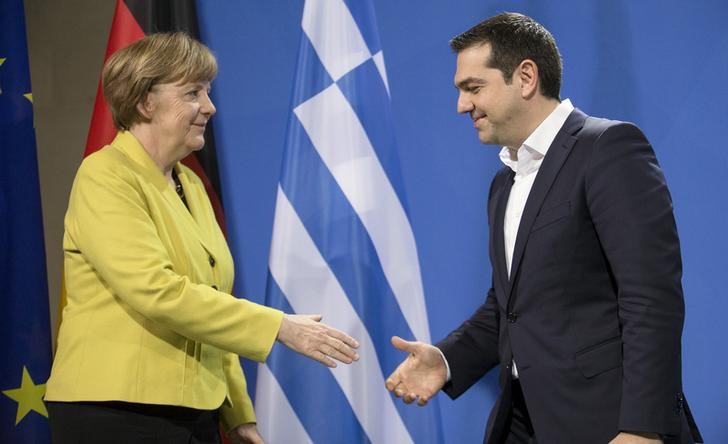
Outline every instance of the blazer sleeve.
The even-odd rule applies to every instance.
[[[66,230],[89,263],[117,297],[135,311],[181,335],[260,362],[266,359],[275,340],[283,316],[282,312],[218,291],[211,286],[194,283],[187,277],[175,272],[170,258],[160,238],[164,231],[164,227],[157,227],[151,217],[139,178],[129,170],[104,157],[93,155],[85,159],[76,176],[66,218]]]
[[[669,434],[679,430],[679,416],[675,415],[676,400],[681,396],[681,337],[684,315],[684,306],[681,282],[681,255],[671,200],[665,180],[652,148],[642,132],[632,124],[621,123],[609,127],[600,135],[595,144],[585,181],[587,201],[590,213],[612,273],[617,290],[619,317],[623,347],[623,378],[619,425],[620,430],[653,432]]]
[[[253,404],[248,393],[246,381],[243,374],[239,359],[234,353],[227,353],[224,357],[223,365],[228,385],[230,404],[224,403],[220,409],[220,418],[225,431],[229,431],[242,424],[256,422],[256,416],[254,411]]]

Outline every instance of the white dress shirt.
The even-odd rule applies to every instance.
[[[568,98],[558,105],[524,142],[518,149],[515,154],[506,147],[502,148],[499,155],[502,162],[515,172],[514,180],[507,203],[504,220],[504,240],[507,271],[510,278],[514,249],[518,230],[526,203],[535,179],[546,153],[571,112],[575,109]],[[512,366],[512,374],[515,379],[519,378],[515,361]]]

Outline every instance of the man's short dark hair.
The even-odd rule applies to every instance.
[[[500,70],[503,74],[506,83],[510,83],[514,71],[523,60],[530,59],[538,66],[541,93],[545,96],[559,100],[562,70],[561,57],[555,41],[550,32],[540,24],[531,18],[517,13],[503,13],[485,20],[450,40],[450,45],[453,50],[458,53],[468,48],[485,44],[489,44],[491,49],[491,56],[486,66]]]

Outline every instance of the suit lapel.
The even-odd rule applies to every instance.
[[[189,210],[182,205],[183,212],[194,228],[194,230],[203,246],[208,252],[214,256],[217,252],[212,249],[213,239],[210,229],[217,226],[217,221],[210,217],[210,213],[204,205],[207,196],[204,187],[191,181],[187,173],[182,167],[182,163],[180,161],[175,167],[180,181],[185,191],[187,201],[189,206]],[[174,197],[179,201],[181,201],[178,196]]]
[[[513,255],[510,278],[506,293],[510,299],[514,284],[518,276],[521,261],[528,239],[529,233],[547,195],[562,166],[569,154],[577,139],[574,134],[581,129],[587,116],[576,108],[569,116],[561,129],[557,134],[541,164],[525,206],[518,230]]]
[[[175,210],[178,219],[183,222],[189,232],[194,234],[200,243],[207,252],[215,257],[215,252],[212,248],[211,243],[206,236],[208,233],[203,232],[204,220],[201,219],[198,197],[199,190],[195,189],[181,166],[181,161],[175,167],[177,175],[184,190],[189,209],[185,206],[183,202],[172,187],[168,186],[164,194],[165,198],[170,202]]]
[[[141,173],[145,180],[149,181],[170,205],[174,212],[176,219],[185,226],[187,231],[195,235],[204,248],[209,252],[213,251],[193,214],[188,210],[173,188],[136,138],[128,130],[118,133],[111,145],[120,150],[137,164]],[[181,167],[177,164],[176,170],[185,188],[186,193],[192,188]],[[196,195],[187,196],[188,203],[194,205],[190,201],[195,200]],[[191,210],[196,209],[191,206]]]

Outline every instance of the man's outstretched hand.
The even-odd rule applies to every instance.
[[[410,354],[387,379],[385,383],[386,388],[396,396],[402,398],[405,403],[409,404],[416,400],[418,405],[423,406],[442,388],[447,381],[447,367],[438,349],[432,345],[421,342],[407,341],[394,335],[391,340],[394,347]]]

